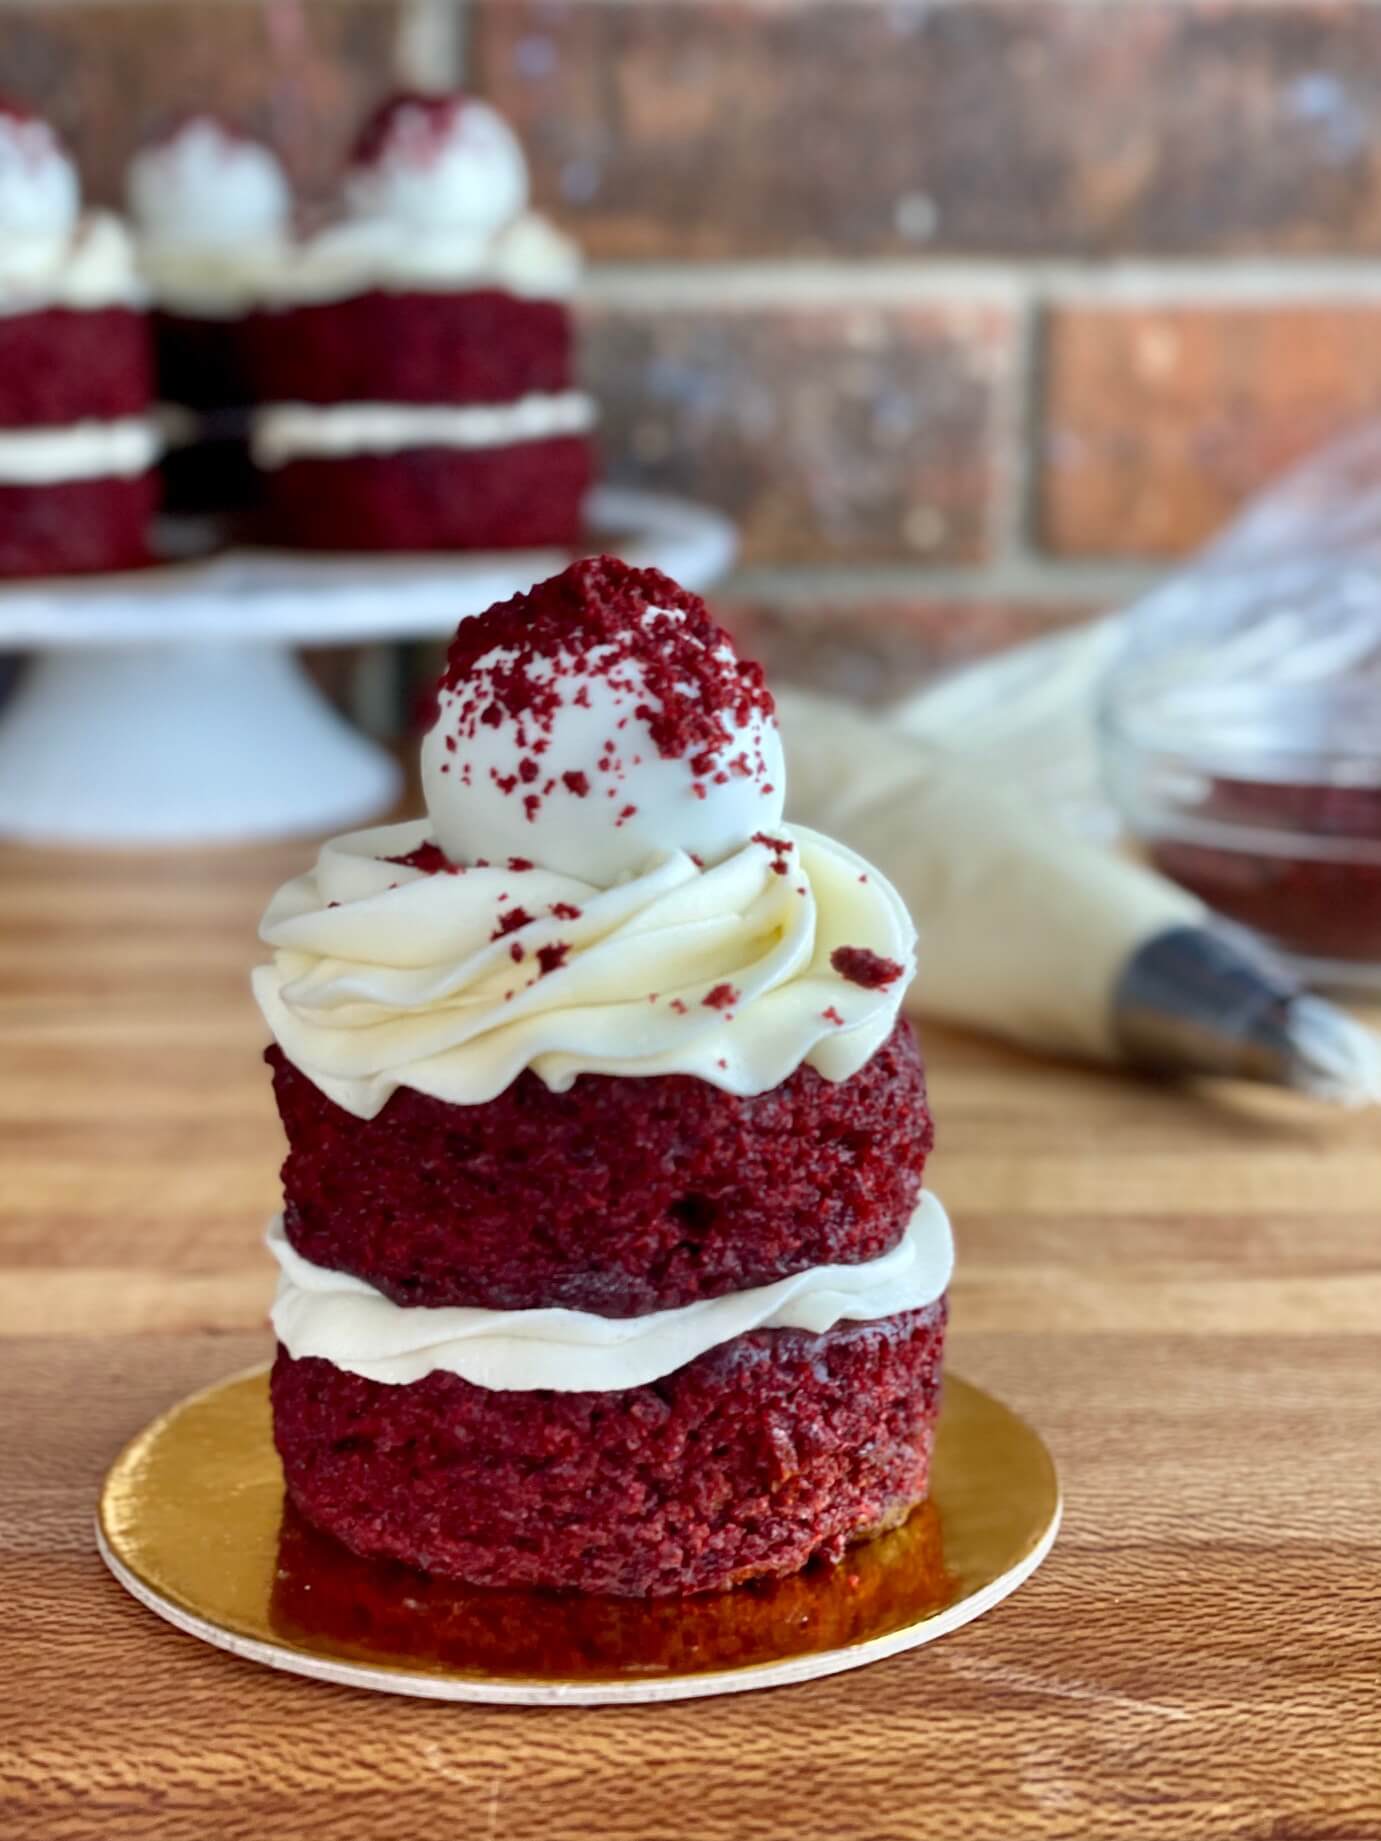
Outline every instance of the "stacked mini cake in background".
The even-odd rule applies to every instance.
[[[294,201],[282,167],[270,150],[211,117],[197,116],[185,119],[137,153],[127,175],[128,208],[139,239],[139,261],[153,294],[159,394],[166,411],[171,444],[165,468],[171,510],[216,511],[236,509],[253,498],[253,473],[247,445],[253,391],[245,361],[245,325],[267,277],[282,271],[290,256]]]
[[[400,96],[385,104],[363,129],[344,179],[341,218],[301,244],[269,280],[268,296],[248,324],[249,368],[255,395],[254,455],[264,473],[272,535],[279,542],[314,549],[413,550],[573,545],[579,538],[582,501],[591,479],[592,402],[574,386],[569,298],[579,269],[575,248],[527,209],[526,163],[515,137],[493,109],[469,97]]]
[[[0,578],[127,569],[148,562],[149,525],[157,506],[159,435],[152,409],[153,369],[145,290],[136,271],[131,242],[120,222],[104,212],[83,212],[76,168],[49,125],[13,105],[0,105]]]
[[[275,955],[255,976],[288,1145],[284,1212],[269,1238],[281,1268],[272,1405],[289,1495],[304,1516],[354,1549],[484,1585],[558,1587],[635,1596],[712,1589],[797,1568],[900,1521],[927,1493],[953,1249],[943,1209],[921,1186],[932,1134],[919,1055],[899,1006],[914,967],[915,931],[894,889],[866,863],[830,839],[783,823],[784,769],[771,695],[696,599],[663,576],[601,557],[460,625],[421,762],[429,819],[340,837],[271,902],[261,933]]]
[[[318,551],[423,552],[578,546],[593,467],[593,403],[575,384],[571,298],[580,267],[576,248],[528,208],[527,166],[513,133],[487,104],[457,94],[392,98],[365,124],[322,226],[306,231],[281,163],[268,148],[208,116],[186,117],[135,154],[125,184],[138,244],[109,212],[82,213],[76,169],[49,126],[15,107],[0,106],[0,578],[111,570],[147,563],[162,471],[170,511],[200,514],[198,545],[237,538]]]

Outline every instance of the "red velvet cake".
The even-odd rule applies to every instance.
[[[165,464],[170,510],[209,513],[237,508],[252,497],[255,479],[248,448],[251,391],[244,333],[260,289],[288,263],[293,200],[285,175],[273,152],[213,117],[184,118],[134,155],[127,177],[128,206],[138,234],[140,263],[153,294],[158,388],[173,434]]]
[[[527,207],[527,174],[521,150],[508,127],[488,105],[464,96],[403,95],[383,105],[360,135],[343,184],[343,218],[302,243],[247,326],[246,360],[257,400],[253,451],[264,476],[272,533],[281,542],[314,549],[407,550],[572,546],[579,540],[582,502],[592,477],[592,403],[574,384],[569,297],[578,268],[574,250]]]
[[[269,1233],[280,1274],[273,1410],[289,1496],[303,1517],[354,1550],[484,1586],[538,1586],[637,1596],[709,1590],[792,1570],[900,1521],[927,1495],[953,1246],[942,1208],[921,1186],[932,1135],[919,1056],[899,1007],[914,966],[914,931],[894,890],[848,849],[783,820],[784,767],[770,694],[699,601],[662,576],[603,558],[581,564],[459,629],[422,751],[427,819],[338,838],[270,903],[261,931],[274,956],[255,976],[286,1135],[285,1213]]]
[[[158,500],[155,466],[160,442],[151,409],[152,363],[144,292],[136,274],[130,241],[119,221],[103,212],[82,213],[77,171],[49,125],[10,105],[0,105],[0,578],[130,568],[148,561],[149,525]]]

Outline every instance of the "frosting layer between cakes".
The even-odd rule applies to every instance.
[[[614,1318],[560,1308],[501,1311],[474,1308],[399,1306],[359,1278],[310,1263],[292,1248],[277,1218],[267,1240],[282,1273],[271,1319],[279,1340],[294,1359],[321,1358],[348,1372],[388,1385],[408,1385],[440,1370],[491,1390],[613,1391],[649,1384],[736,1337],[761,1329],[799,1329],[821,1334],[842,1321],[873,1321],[928,1306],[945,1292],[955,1258],[948,1216],[935,1196],[926,1191],[900,1242],[883,1256],[863,1263],[818,1267],[760,1287],[634,1318]]]
[[[162,433],[152,418],[134,417],[109,421],[89,421],[67,426],[0,430],[0,481],[12,484],[41,485],[76,479],[129,478],[146,471],[156,462],[163,445]]]
[[[555,394],[533,393],[511,402],[469,405],[374,403],[347,403],[325,406],[303,403],[278,404],[255,413],[252,444],[255,461],[262,467],[273,468],[300,456],[329,457],[364,453],[387,454],[420,447],[486,448],[589,431],[596,421],[593,400],[581,391]]]

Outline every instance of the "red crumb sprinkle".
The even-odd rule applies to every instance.
[[[573,770],[565,772],[561,775],[562,782],[570,793],[574,796],[583,798],[589,795],[589,782],[588,777],[583,771]]]
[[[684,1015],[687,1011],[687,1007],[683,1000],[674,997],[670,1002],[669,1007],[678,1014]]]
[[[588,706],[587,687],[563,693],[573,677],[598,678],[627,693],[635,684],[648,695],[632,712],[644,723],[662,757],[702,763],[699,772],[717,765],[735,730],[745,728],[753,717],[771,721],[775,709],[758,664],[736,658],[727,634],[710,616],[703,601],[656,570],[635,568],[605,555],[578,562],[559,575],[462,623],[451,645],[439,689],[455,699],[443,715],[463,741],[474,738],[479,724],[497,726],[506,720],[523,728],[525,748],[550,737],[554,718],[567,699]],[[589,786],[579,774],[562,776],[569,791],[583,797]],[[611,750],[606,772],[618,767]]]
[[[517,906],[499,915],[497,928],[491,935],[491,940],[498,940],[531,923],[532,917],[524,908]]]
[[[540,975],[544,976],[558,969],[566,960],[570,950],[570,942],[559,941],[550,943],[539,948],[536,955],[540,969]]]
[[[453,862],[447,858],[435,842],[426,841],[407,854],[383,858],[385,862],[415,869],[427,874],[445,873],[454,875],[463,873],[465,866]]]
[[[533,862],[521,857],[509,857],[507,864],[509,870],[516,873],[521,873],[533,870],[535,866]]]
[[[844,1026],[845,1020],[835,1006],[831,1006],[821,1013],[823,1019],[837,1026]]]
[[[860,884],[868,884],[869,878],[866,873],[859,874],[858,880]]]
[[[902,978],[904,968],[899,963],[881,956],[866,948],[849,946],[841,946],[832,953],[830,961],[832,968],[843,978],[866,989],[882,989]]]
[[[719,1058],[716,1065],[721,1069],[727,1069],[728,1064],[726,1059],[722,1058]]]
[[[774,873],[784,876],[788,873],[788,859],[794,847],[790,840],[775,838],[761,831],[753,835],[751,841],[759,844],[773,853],[774,860],[771,867]]]
[[[705,868],[705,863],[703,858],[695,852],[687,852],[689,858],[696,867],[702,870]]]
[[[542,802],[540,795],[536,794],[527,794],[523,802],[526,819],[530,823],[534,823]]]
[[[515,963],[521,963],[525,956],[524,948],[515,940],[510,947],[510,956]]]
[[[398,92],[388,97],[366,120],[351,150],[350,165],[356,168],[374,165],[387,153],[392,159],[401,156],[411,165],[424,168],[436,162],[452,130],[453,121],[466,105],[466,98],[459,94],[439,95],[420,92]]]
[[[723,1011],[731,1008],[739,1001],[739,993],[730,983],[724,982],[713,987],[702,1000],[703,1006]]]
[[[621,809],[616,820],[616,828],[621,827],[630,818],[636,814],[638,808],[630,803]]]
[[[328,909],[338,909],[342,904],[337,900],[333,900],[327,903]]]
[[[582,910],[576,905],[566,902],[559,902],[552,905],[550,912],[554,917],[569,920],[574,920],[580,917]]]

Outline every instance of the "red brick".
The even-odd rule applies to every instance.
[[[289,5],[176,0],[154,5],[131,0],[57,5],[31,2],[0,10],[0,87],[55,121],[79,155],[89,196],[108,202],[120,200],[127,157],[143,138],[177,114],[207,107],[276,145],[308,195],[325,189],[360,116],[391,81],[402,0],[295,0]]]
[[[1220,0],[1129,0],[1106,6],[1060,0],[1025,6],[990,0],[936,6],[919,0],[797,0],[765,4],[744,0],[477,0],[471,70],[518,123],[532,150],[539,194],[601,257],[708,257],[842,253],[1318,250],[1373,251],[1381,246],[1381,11],[1345,0],[1280,0],[1271,6],[1222,4]]]
[[[1157,557],[1181,554],[1211,536],[1245,498],[1290,464],[1381,405],[1381,307],[1364,305],[1122,307],[1070,304],[1053,312],[1046,332],[1044,433],[1040,488],[1040,534],[1046,548],[1063,555]]]
[[[880,707],[906,696],[947,670],[997,653],[1093,616],[1100,608],[1062,603],[897,598],[798,603],[732,592],[732,588],[710,598],[745,653],[764,664],[770,685],[800,685]]]
[[[601,404],[606,472],[611,480],[685,493],[725,509],[740,522],[747,561],[891,560],[969,562],[985,557],[999,479],[998,436],[1012,364],[1013,327],[1007,311],[995,305],[836,305],[590,310],[585,327],[585,370]]]

